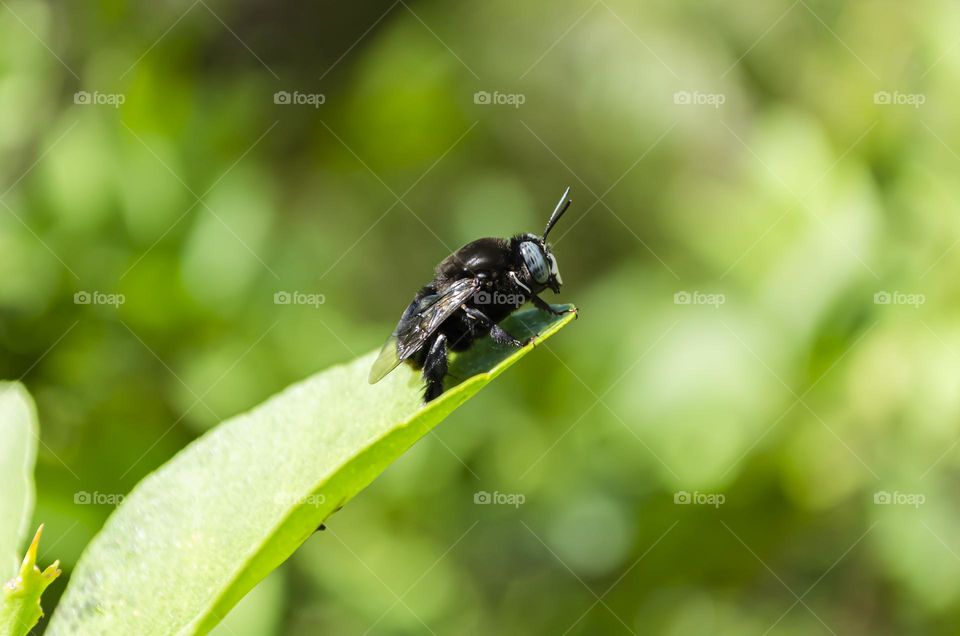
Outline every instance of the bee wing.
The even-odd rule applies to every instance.
[[[397,353],[398,338],[395,333],[387,339],[369,372],[368,379],[369,384],[375,384],[388,374],[402,362]]]
[[[416,323],[419,316],[441,298],[439,294],[428,294],[410,303],[394,330],[383,346],[368,375],[368,383],[374,384],[383,378],[401,363],[406,358],[401,356],[400,338]]]
[[[434,331],[480,287],[475,278],[464,278],[454,282],[441,294],[428,295],[411,304],[404,313],[394,331],[387,340],[370,370],[368,380],[370,384],[375,384],[418,350]]]

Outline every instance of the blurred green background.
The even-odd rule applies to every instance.
[[[281,5],[253,0],[139,3],[109,0],[83,4],[3,0],[0,17],[0,378],[21,378],[37,399],[42,430],[35,523],[46,522],[42,562],[60,558],[67,575],[122,493],[215,423],[253,406],[290,383],[379,346],[440,258],[472,238],[539,230],[565,185],[576,201],[552,237],[566,286],[557,301],[578,303],[582,317],[424,439],[240,604],[220,631],[225,634],[948,634],[960,619],[960,447],[959,179],[960,5],[949,0],[832,2],[809,0],[740,3],[647,1],[446,3],[430,1]],[[276,304],[276,293],[322,294],[323,304]],[[521,505],[474,503],[482,492],[523,496]],[[50,588],[48,611],[64,588],[66,576]]]

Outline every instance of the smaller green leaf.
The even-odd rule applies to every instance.
[[[38,428],[35,407],[29,394],[22,384],[2,382],[0,386],[0,484],[4,492],[0,499],[0,582],[16,573],[21,548],[27,534],[34,501],[34,488],[33,473],[37,448]]]
[[[42,524],[38,529],[22,563],[18,574],[4,585],[2,606],[0,606],[0,636],[26,636],[43,615],[40,599],[43,592],[61,573],[58,560],[42,571],[36,565],[37,551],[43,528]]]

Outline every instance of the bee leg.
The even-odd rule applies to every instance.
[[[488,316],[478,309],[463,305],[462,308],[468,317],[478,321],[482,325],[489,329],[489,334],[494,341],[500,344],[512,346],[519,348],[525,344],[491,320]]]
[[[534,295],[530,298],[533,303],[539,310],[558,316],[573,312],[577,312],[576,308],[571,308],[560,310],[555,309],[549,304],[540,298],[539,296]]]
[[[441,333],[435,337],[424,359],[422,375],[426,383],[424,395],[424,401],[429,402],[443,394],[443,380],[448,370],[447,349],[447,336]]]
[[[518,348],[525,346],[526,343],[518,339],[498,325],[494,323],[490,328],[489,334],[494,341],[500,344],[512,346]]]

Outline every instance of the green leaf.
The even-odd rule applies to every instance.
[[[0,605],[0,633],[4,636],[25,636],[43,615],[40,600],[42,593],[61,573],[58,560],[41,572],[36,565],[37,550],[43,529],[42,524],[37,531],[32,542],[27,551],[18,574],[3,586],[3,596]]]
[[[404,364],[375,386],[365,381],[376,352],[322,372],[284,390],[250,412],[228,420],[193,443],[135,487],[82,555],[49,627],[48,634],[206,634],[254,586],[295,551],[325,519],[362,490],[409,447],[503,371],[532,350],[533,344],[518,350],[500,348],[485,338],[466,354],[452,359],[451,376],[465,379],[425,407],[421,403],[422,384],[417,373]],[[513,315],[504,326],[518,336],[539,333],[539,340],[546,339],[572,320],[575,314],[554,317],[534,310]]]
[[[28,633],[42,615],[39,599],[43,591],[60,573],[56,563],[41,573],[35,566],[36,552],[43,526],[37,531],[18,572],[17,565],[19,549],[28,528],[35,498],[33,475],[37,449],[38,429],[35,405],[26,389],[19,383],[0,383],[0,486],[4,490],[0,501],[0,581],[10,580],[3,585],[3,594],[0,600],[0,636],[20,636]]]
[[[34,403],[25,388],[19,383],[0,383],[0,486],[4,494],[0,497],[0,581],[5,581],[14,575],[17,569],[19,551],[27,533],[34,503],[34,486],[33,475],[37,449],[38,427]]]

